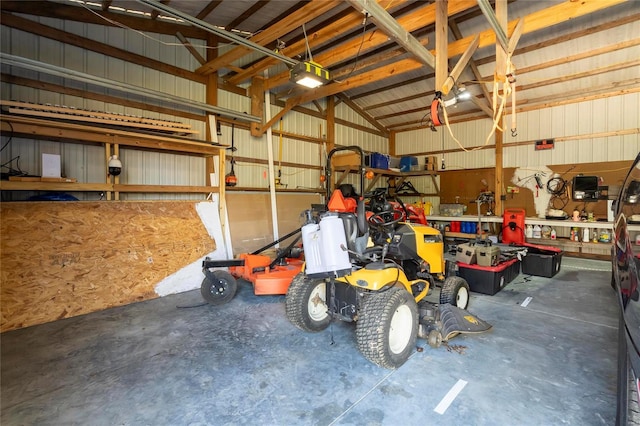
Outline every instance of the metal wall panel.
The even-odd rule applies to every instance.
[[[640,128],[640,115],[638,111],[640,96],[637,92],[617,97],[611,97],[587,102],[566,104],[545,109],[517,113],[517,135],[512,138],[510,130],[510,115],[505,116],[505,138],[503,162],[504,167],[539,167],[548,165],[569,164],[625,160],[633,159],[640,150],[640,133],[618,135],[617,132],[630,131]],[[440,126],[435,133],[425,129],[403,132],[396,134],[396,150],[399,155],[407,155],[418,152],[442,152],[442,145],[441,139],[444,131],[444,150],[460,149],[444,128]],[[495,150],[492,148],[469,152],[453,152],[444,154],[447,169],[495,167]],[[487,119],[451,125],[452,130],[464,147],[482,146],[490,129],[491,121]],[[554,149],[546,151],[535,151],[532,145],[517,145],[518,142],[528,142],[548,138],[568,138],[557,142]],[[488,143],[493,146],[494,142],[493,136]]]

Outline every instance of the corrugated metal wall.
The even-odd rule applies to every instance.
[[[205,101],[204,85],[145,67],[39,37],[2,26],[2,52],[28,58],[94,75],[201,102]],[[274,132],[272,141],[276,172],[280,168],[282,183],[288,188],[318,188],[321,171],[316,168],[278,166],[279,162],[322,166],[326,157],[322,141],[326,136],[326,120],[292,110],[283,117],[282,126],[285,133],[318,139],[314,141],[283,137],[281,155],[279,134]],[[0,154],[1,163],[31,174],[39,174],[41,170],[41,153],[61,154],[63,174],[84,183],[101,183],[105,181],[106,169],[103,147],[78,144],[71,144],[14,138]],[[172,65],[192,70],[200,65],[174,37],[156,34],[144,36],[131,30],[41,18],[38,22],[78,35]],[[127,184],[158,185],[206,185],[205,162],[203,158],[136,150],[123,147],[119,153],[124,166],[119,182]],[[185,122],[200,132],[198,138],[205,139],[205,122],[192,120],[86,99],[2,83],[2,98],[29,102],[70,106],[85,109]],[[244,126],[235,126],[234,132],[235,156],[261,160],[268,159],[267,136],[253,138]],[[336,125],[336,139],[339,144],[356,144],[369,150],[387,152],[387,139],[343,125]],[[234,167],[240,186],[267,188],[269,183],[267,165],[238,161]],[[218,94],[218,105],[232,110],[250,112],[250,98],[221,90]],[[34,79],[42,78],[50,82],[80,89],[87,89],[85,84],[23,70],[11,71],[3,64],[3,72],[11,72]],[[121,193],[121,199],[191,199],[200,197],[195,194],[149,194]],[[342,103],[336,110],[337,117],[369,128],[373,127]],[[220,143],[232,145],[231,126],[224,123]],[[81,200],[99,199],[100,193],[72,193]],[[205,50],[200,41],[190,40],[204,57]],[[34,194],[23,192],[16,199],[23,199]],[[280,108],[271,106],[271,116],[277,114]],[[8,140],[7,134],[2,136],[2,145]],[[319,104],[322,109],[327,107],[322,99]],[[273,130],[280,129],[277,122]],[[305,107],[316,108],[310,104]]]
[[[617,97],[564,105],[518,114],[517,137],[512,137],[506,128],[503,166],[507,167],[536,166],[631,159],[640,149],[640,134],[629,132],[640,127],[640,95],[636,93]],[[202,102],[205,97],[204,85],[178,77],[29,34],[2,26],[2,52],[40,61]],[[427,129],[398,133],[396,137],[396,154],[401,155],[434,153],[443,151],[447,169],[492,167],[496,164],[494,148],[465,152],[461,150],[482,146],[491,128],[491,121],[486,119],[452,125],[452,130],[460,145],[442,127],[435,133]],[[41,153],[61,154],[63,174],[83,182],[103,182],[106,171],[103,148],[80,144],[63,144],[14,138],[0,154],[1,163],[35,175],[41,172]],[[195,69],[200,65],[174,37],[159,35],[145,37],[130,30],[40,18],[41,23],[120,48],[125,48],[143,56],[187,69]],[[124,166],[121,182],[130,184],[205,185],[205,164],[202,158],[134,150],[123,148],[121,154]],[[281,154],[278,133],[273,134],[273,155],[278,169],[278,162],[323,166],[325,155],[322,140],[326,134],[326,123],[324,119],[291,110],[284,116],[282,123],[284,132],[316,139],[312,141],[283,137]],[[2,83],[2,99],[46,103],[185,122],[184,119],[107,103]],[[338,123],[336,127],[336,143],[340,145],[357,145],[367,150],[388,153],[388,138]],[[235,126],[236,156],[264,160],[268,158],[267,135],[255,139],[246,128]],[[282,166],[282,183],[289,188],[318,188],[320,173],[319,169]],[[268,184],[267,165],[240,161],[235,167],[241,186],[266,188]],[[250,112],[250,98],[220,90],[219,106],[238,111]],[[372,129],[371,125],[344,103],[337,103],[336,118]],[[12,71],[18,75],[83,89],[84,84],[23,70]],[[123,199],[195,198],[193,194],[121,194]],[[556,148],[548,151],[534,151],[532,144],[521,144],[544,138],[556,138]],[[435,190],[430,178],[411,179],[424,192]],[[224,124],[219,142],[231,145],[231,127]],[[202,121],[190,121],[191,126],[204,138],[205,126]],[[76,194],[81,199],[98,199],[99,193]],[[192,39],[193,44],[205,55],[201,42]],[[271,106],[271,115],[276,115],[280,108]],[[8,142],[8,135],[2,135],[2,145]],[[492,135],[487,144],[495,143]],[[11,71],[4,64],[3,72]],[[327,108],[321,100],[320,108]]]
[[[517,114],[517,136],[511,137],[509,114],[505,118],[505,137],[503,167],[529,167],[624,160],[634,159],[640,149],[640,116],[638,109],[640,102],[640,94],[635,93],[580,103],[574,103]],[[444,156],[447,169],[495,167],[495,148],[489,148],[464,152],[445,127],[439,127],[435,133],[427,129],[398,133],[396,137],[396,150],[399,155],[418,153],[440,153],[445,150]],[[467,150],[483,146],[491,129],[491,119],[485,119],[451,125],[451,130],[462,146]],[[556,138],[555,149],[536,152],[532,143],[525,143],[548,138]],[[492,135],[487,144],[494,145],[495,139]]]

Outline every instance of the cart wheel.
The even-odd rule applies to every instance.
[[[237,290],[237,281],[231,274],[225,271],[219,270],[206,274],[201,286],[201,293],[204,299],[210,304],[215,305],[219,305],[227,303],[233,298]]]
[[[433,348],[438,348],[441,346],[442,340],[442,334],[437,330],[431,330],[428,335],[427,340],[428,344]]]

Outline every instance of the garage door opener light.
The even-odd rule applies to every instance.
[[[320,65],[311,61],[302,61],[295,65],[290,71],[290,80],[300,85],[310,88],[316,88],[330,81],[330,76],[329,71],[325,69]]]

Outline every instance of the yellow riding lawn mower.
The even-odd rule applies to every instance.
[[[336,151],[349,150],[359,153],[361,158],[360,187],[364,188],[364,156],[360,147],[352,146],[336,148],[329,153],[325,172],[328,202],[325,209],[306,211],[306,223],[302,228],[302,235],[305,263],[303,270],[293,280],[285,297],[286,314],[292,324],[304,331],[317,332],[326,329],[333,319],[356,323],[356,339],[359,350],[370,361],[384,368],[395,369],[404,364],[416,347],[417,337],[426,338],[430,346],[435,347],[461,333],[477,333],[489,330],[491,326],[465,310],[469,301],[469,285],[463,278],[455,276],[455,262],[445,262],[443,237],[439,231],[431,227],[404,221],[408,214],[400,209],[392,210],[376,208],[376,212],[366,210],[364,196],[356,194],[352,187],[343,185],[331,193],[331,158]],[[429,302],[424,299],[437,282],[441,287],[439,304]]]

